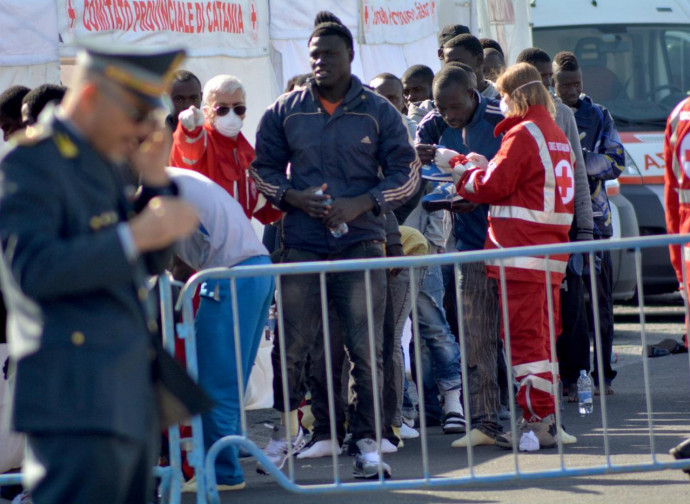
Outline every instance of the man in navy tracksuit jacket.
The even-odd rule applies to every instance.
[[[310,61],[314,76],[301,88],[280,97],[264,114],[257,132],[256,157],[250,172],[258,188],[270,202],[285,211],[282,262],[294,262],[384,257],[384,215],[403,203],[418,191],[420,166],[399,112],[384,98],[363,86],[358,78],[350,74],[353,54],[352,34],[329,12],[329,21],[317,24],[309,43]],[[355,478],[378,478],[378,461],[375,440],[374,401],[381,403],[381,390],[372,388],[372,366],[382,376],[383,317],[386,301],[386,271],[371,270],[375,361],[370,360],[364,274],[349,272],[329,274],[326,279],[329,299],[339,316],[345,345],[353,366],[351,371],[356,395],[348,425],[360,454],[355,460]],[[307,354],[318,355],[319,333],[322,317],[318,275],[286,275],[281,279],[283,312],[285,317],[286,369],[280,366],[278,344],[274,348],[274,407],[282,412],[287,401],[292,427],[296,425],[296,411],[302,399],[300,382]],[[287,443],[279,428],[265,452],[278,465],[284,464]],[[338,238],[331,232],[344,222],[349,231]],[[289,397],[283,397],[281,376],[288,380]],[[301,432],[292,428],[293,445],[299,442]],[[334,363],[334,373],[340,373],[340,363]],[[390,476],[390,468],[384,463],[384,475]],[[285,172],[290,164],[290,179]]]

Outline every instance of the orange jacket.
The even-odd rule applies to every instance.
[[[665,169],[665,200],[667,232],[671,234],[684,233],[690,233],[690,98],[687,98],[676,107],[669,117],[666,125],[664,147]],[[670,252],[671,260],[680,284],[682,284],[682,264],[683,256],[680,249],[680,245],[670,245]],[[686,244],[684,257],[687,264],[690,260],[690,250]],[[690,266],[686,273],[690,276]]]
[[[495,130],[496,135],[505,132],[499,151],[485,170],[477,167],[467,170],[459,181],[457,187],[458,193],[467,200],[478,203],[489,203],[489,228],[485,245],[487,249],[560,243],[569,242],[568,235],[572,220],[574,205],[574,156],[567,139],[543,106],[532,106],[523,117],[508,118],[498,124]],[[543,256],[505,258],[506,279],[530,282],[544,283],[546,279],[547,259]],[[549,257],[548,267],[553,286],[561,283],[567,264],[569,254],[560,254]],[[490,260],[486,265],[489,276],[498,277],[500,262]]]
[[[186,130],[179,121],[173,136],[173,145],[169,160],[171,166],[191,169],[208,177],[222,187],[241,204],[248,218],[255,217],[263,224],[273,223],[282,217],[282,212],[271,205],[258,190],[248,172],[250,164],[255,159],[255,153],[253,148],[240,132],[235,141],[218,133],[211,125],[206,124],[191,131]]]

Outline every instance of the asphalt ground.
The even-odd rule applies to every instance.
[[[627,504],[674,503],[687,502],[690,495],[690,479],[679,470],[670,470],[572,477],[555,475],[561,466],[561,459],[556,449],[518,455],[518,462],[522,476],[501,482],[489,482],[487,478],[515,473],[515,458],[512,452],[485,445],[473,450],[475,480],[456,485],[435,487],[425,486],[408,490],[353,491],[309,495],[294,493],[284,489],[272,477],[256,474],[254,459],[242,459],[248,487],[242,491],[221,493],[222,503],[350,503],[360,501],[381,504],[428,503],[497,503],[532,504],[618,502]],[[607,397],[609,456],[613,464],[643,464],[651,461],[649,429],[643,375],[640,311],[637,305],[620,305],[615,308],[616,316],[614,351],[618,360],[613,366],[619,373],[614,383],[616,395]],[[673,460],[667,451],[690,434],[690,374],[688,354],[648,359],[654,427],[654,450],[660,463]],[[562,421],[568,432],[578,437],[578,444],[564,447],[563,463],[566,468],[591,468],[606,464],[600,404],[596,397],[594,414],[583,418],[579,416],[576,404],[565,404]],[[679,340],[684,332],[682,300],[677,296],[647,298],[645,309],[645,326],[648,344],[670,337]],[[460,435],[444,435],[439,426],[427,429],[430,476],[442,479],[469,477],[467,450],[450,448],[450,443]],[[393,470],[393,481],[422,479],[421,440],[405,440],[405,446],[397,453],[384,456]],[[296,483],[306,486],[333,482],[333,467],[331,458],[294,461]],[[263,424],[277,422],[277,414],[268,408],[248,412],[250,438],[260,447],[264,446],[271,432]],[[342,483],[352,483],[352,458],[341,454],[338,465]],[[196,502],[195,494],[183,494],[182,503],[189,504]],[[553,471],[547,478],[545,471]]]
[[[488,478],[515,473],[515,455],[493,446],[483,446],[474,449],[474,480],[460,485],[434,487],[424,486],[409,490],[352,491],[310,495],[294,493],[284,489],[270,476],[257,475],[253,458],[242,459],[248,487],[241,491],[220,493],[222,503],[349,503],[359,501],[398,504],[411,502],[430,503],[519,503],[539,504],[595,502],[656,503],[686,503],[690,495],[690,479],[679,470],[670,470],[571,477],[553,475],[561,469],[561,459],[556,449],[520,454],[517,458],[522,476],[501,482],[489,482]],[[616,306],[616,330],[614,349],[617,359],[614,367],[619,373],[614,383],[615,395],[607,397],[608,442],[611,464],[644,464],[652,461],[650,432],[646,404],[639,306],[634,305]],[[667,451],[690,434],[690,375],[688,354],[678,354],[648,360],[654,429],[654,452],[658,462],[673,461]],[[579,417],[576,404],[564,404],[562,421],[568,432],[578,437],[577,444],[564,447],[563,468],[591,468],[606,464],[600,401],[596,396],[594,413],[586,417]],[[645,311],[647,342],[654,343],[670,337],[679,340],[684,332],[682,300],[676,295],[646,299]],[[430,427],[428,431],[429,474],[435,478],[469,478],[467,450],[451,448],[450,443],[460,435],[444,435],[440,427]],[[420,439],[406,440],[400,452],[383,457],[392,467],[393,481],[423,479]],[[332,458],[295,460],[295,481],[304,487],[333,482]],[[277,415],[271,410],[248,411],[249,434],[259,447],[263,447],[270,433],[263,424],[277,422]],[[342,454],[337,461],[342,483],[356,482],[352,476],[352,458]],[[185,494],[183,503],[195,502],[194,495]],[[552,471],[551,477],[546,477],[546,471]]]

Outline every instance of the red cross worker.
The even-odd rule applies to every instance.
[[[510,68],[498,79],[497,86],[507,109],[506,118],[495,128],[495,135],[504,134],[499,151],[488,164],[472,154],[466,156],[477,165],[465,170],[457,184],[457,193],[471,202],[489,204],[489,228],[485,245],[486,249],[562,243],[567,242],[574,211],[574,188],[573,169],[575,158],[567,138],[553,120],[553,104],[535,68],[524,62]],[[507,305],[513,375],[520,383],[516,401],[522,409],[524,421],[517,431],[497,437],[496,445],[511,450],[513,436],[520,437],[528,431],[535,432],[541,449],[557,445],[557,435],[567,444],[576,440],[555,425],[554,378],[556,356],[551,354],[550,334],[560,334],[560,287],[567,265],[569,254],[561,254],[525,256],[486,261],[489,277],[499,278],[501,263],[505,273],[505,293],[499,281],[499,302]],[[553,311],[549,314],[548,291],[553,299]]]
[[[666,125],[664,147],[665,169],[665,201],[667,230],[669,234],[690,233],[690,98],[687,98],[678,104],[669,117]],[[687,293],[690,282],[688,278],[683,279],[683,261],[686,266],[686,274],[690,274],[690,248],[686,243],[681,254],[681,245],[670,245],[670,254],[672,263],[676,273],[681,291]],[[686,320],[686,333],[689,320]]]

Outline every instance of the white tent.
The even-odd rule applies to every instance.
[[[202,82],[221,72],[237,75],[246,85],[249,110],[244,130],[250,142],[263,111],[278,95],[291,75],[309,72],[307,42],[316,13],[321,10],[331,10],[351,29],[356,41],[353,72],[366,82],[381,71],[400,75],[412,64],[426,64],[436,71],[440,66],[436,55],[438,26],[454,23],[469,25],[477,36],[496,38],[507,50],[510,62],[520,50],[531,45],[528,2],[524,0],[487,0],[461,3],[449,0],[154,0],[3,0],[0,4],[0,91],[14,84],[33,86],[46,82],[62,82],[68,85],[77,40],[88,37],[106,44],[134,44],[154,46],[185,46],[191,55],[184,66],[199,76]]]

